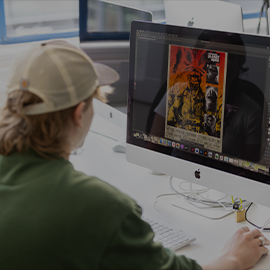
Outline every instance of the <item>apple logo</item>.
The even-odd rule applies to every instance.
[[[192,19],[188,22],[188,26],[193,26],[194,24],[194,20],[193,22],[194,17],[192,17]]]
[[[200,170],[199,169],[194,172],[195,176],[195,178],[200,179]]]

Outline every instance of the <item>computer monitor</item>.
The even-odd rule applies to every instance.
[[[118,3],[114,3],[113,1],[99,0],[79,0],[79,12],[80,30],[79,34],[81,42],[97,40],[129,40],[129,35],[130,25],[133,20],[137,20],[152,21],[153,15],[151,11],[141,9],[128,6]]]
[[[197,27],[209,29],[227,31],[244,32],[242,7],[240,5],[216,0],[204,1],[186,1],[164,0],[165,14],[167,24],[172,24],[176,25],[185,26]]]
[[[270,207],[270,179],[269,175],[270,157],[269,97],[270,93],[270,37],[264,36],[234,33],[154,23],[134,21],[131,26],[128,104],[127,117],[127,138],[126,157],[128,161],[148,168],[154,171],[166,174]]]

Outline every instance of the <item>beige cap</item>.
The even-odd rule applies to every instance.
[[[114,83],[119,79],[118,73],[109,67],[99,63],[95,63],[81,50],[65,41],[57,40],[34,45],[30,50],[26,52],[16,60],[11,70],[7,86],[8,87],[7,94],[17,90],[23,90],[33,93],[42,99],[42,103],[35,104],[26,106],[23,112],[27,115],[34,115],[57,111],[74,106],[91,96],[95,91],[98,86],[107,85]]]

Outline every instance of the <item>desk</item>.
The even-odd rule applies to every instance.
[[[150,174],[147,169],[127,162],[123,153],[116,153],[103,141],[98,138],[96,134],[89,132],[84,143],[82,155],[71,155],[70,160],[76,169],[83,172],[88,175],[93,175],[109,183],[128,195],[135,200],[142,207],[143,211],[147,216],[151,216],[157,220],[162,220],[162,218],[154,209],[154,203],[158,194],[168,193],[172,193],[169,183],[169,176],[166,175],[160,176]],[[186,232],[196,237],[196,241],[189,245],[176,251],[176,254],[181,254],[196,260],[200,264],[207,262],[220,255],[223,247],[225,243],[237,229],[245,225],[251,229],[255,228],[246,222],[236,223],[233,215],[228,216],[220,220],[211,220],[177,208],[171,205],[171,201],[173,197],[161,197],[159,200],[159,213]],[[270,216],[270,209],[257,205],[253,205],[249,212],[249,218],[258,224],[263,224]],[[270,255],[265,255],[257,264],[253,269],[270,269]],[[270,232],[264,235],[270,239]],[[262,218],[264,210],[268,213]],[[260,222],[259,218],[263,219]]]

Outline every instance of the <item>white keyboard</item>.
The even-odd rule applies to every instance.
[[[169,248],[173,250],[176,250],[185,246],[196,240],[195,237],[189,235],[182,231],[162,223],[143,216],[142,219],[150,225],[152,229],[155,234],[155,236],[153,240],[156,242],[161,242],[164,247]]]

